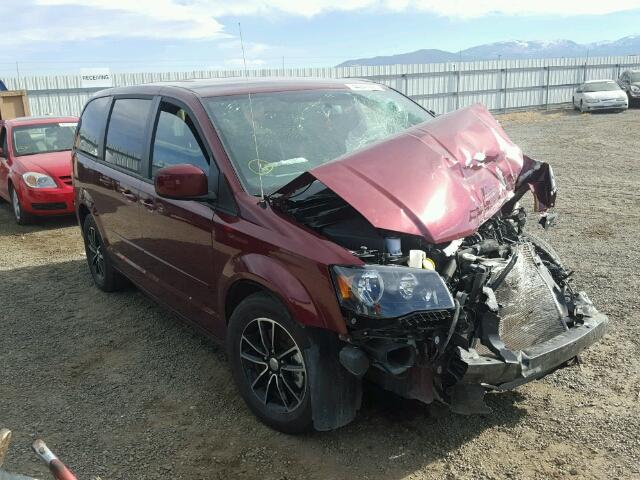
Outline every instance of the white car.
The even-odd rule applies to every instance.
[[[628,107],[628,98],[626,94],[614,80],[592,80],[581,84],[575,92],[572,99],[574,108],[584,112],[598,110],[626,110]]]

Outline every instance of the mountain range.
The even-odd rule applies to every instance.
[[[539,41],[508,41],[478,45],[455,53],[437,49],[422,49],[411,52],[392,55],[348,60],[337,66],[341,67],[361,65],[385,65],[435,63],[463,61],[507,59],[546,58],[611,56],[640,54],[640,34],[626,37],[613,41],[609,41],[581,44],[568,40],[559,40],[547,42]]]

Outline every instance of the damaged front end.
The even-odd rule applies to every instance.
[[[449,123],[430,123],[429,127],[357,154],[371,159],[372,165],[353,159],[338,160],[291,183],[273,203],[302,224],[351,251],[355,258],[354,265],[332,266],[333,283],[349,330],[340,353],[341,364],[354,375],[369,378],[390,391],[428,403],[437,399],[449,404],[452,410],[466,414],[487,412],[483,399],[487,390],[507,390],[541,377],[561,367],[605,334],[608,319],[595,309],[585,293],[574,290],[570,282],[570,274],[549,244],[525,231],[526,213],[517,201],[530,190],[535,198],[535,210],[542,213],[542,226],[548,226],[551,217],[546,211],[555,204],[556,188],[550,165],[523,156],[489,114],[477,110],[448,117],[466,125],[476,135],[439,135]],[[383,173],[385,166],[375,160],[377,151],[388,154],[393,143],[409,158],[418,159],[405,168],[431,172],[421,192],[409,181],[405,189],[391,189]],[[361,179],[370,189],[355,193],[344,188],[350,183],[355,191]],[[368,194],[372,203],[378,198],[382,208],[366,201]],[[481,150],[482,138],[492,140]],[[393,212],[400,220],[388,218]]]
[[[384,387],[401,395],[428,403],[437,398],[447,403],[458,413],[481,413],[486,411],[482,398],[487,390],[507,390],[543,376],[564,365],[604,334],[608,319],[595,309],[584,292],[575,292],[569,281],[570,275],[551,248],[538,238],[524,233],[525,213],[521,207],[506,215],[498,214],[482,226],[474,235],[444,245],[430,245],[416,238],[394,237],[411,249],[393,253],[369,248],[354,249],[352,253],[366,263],[362,267],[334,267],[335,286],[350,330],[340,357],[343,366],[356,375],[369,377]],[[424,252],[422,268],[411,268],[407,265],[415,251]]]

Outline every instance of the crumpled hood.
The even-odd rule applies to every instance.
[[[500,210],[503,205],[511,199],[515,200],[523,194],[523,187],[517,183],[524,164],[552,176],[550,169],[540,168],[543,164],[524,157],[519,147],[512,143],[502,128],[484,106],[478,104],[436,118],[391,138],[310,170],[283,187],[278,193],[287,195],[317,179],[353,207],[375,227],[391,231],[422,236],[432,243],[442,243],[470,235],[482,224]]]

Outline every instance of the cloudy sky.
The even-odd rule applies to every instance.
[[[0,0],[0,14],[3,26],[0,54],[0,74],[8,75],[15,70],[15,61],[23,74],[52,72],[75,71],[82,67],[110,66],[114,71],[181,70],[239,67],[242,63],[240,44],[238,40],[238,21],[242,26],[248,63],[252,66],[281,66],[284,59],[285,66],[328,66],[352,58],[399,53],[425,48],[436,48],[455,51],[479,44],[507,40],[541,40],[570,39],[581,43],[616,39],[627,35],[640,34],[640,0],[447,0],[209,0]]]

